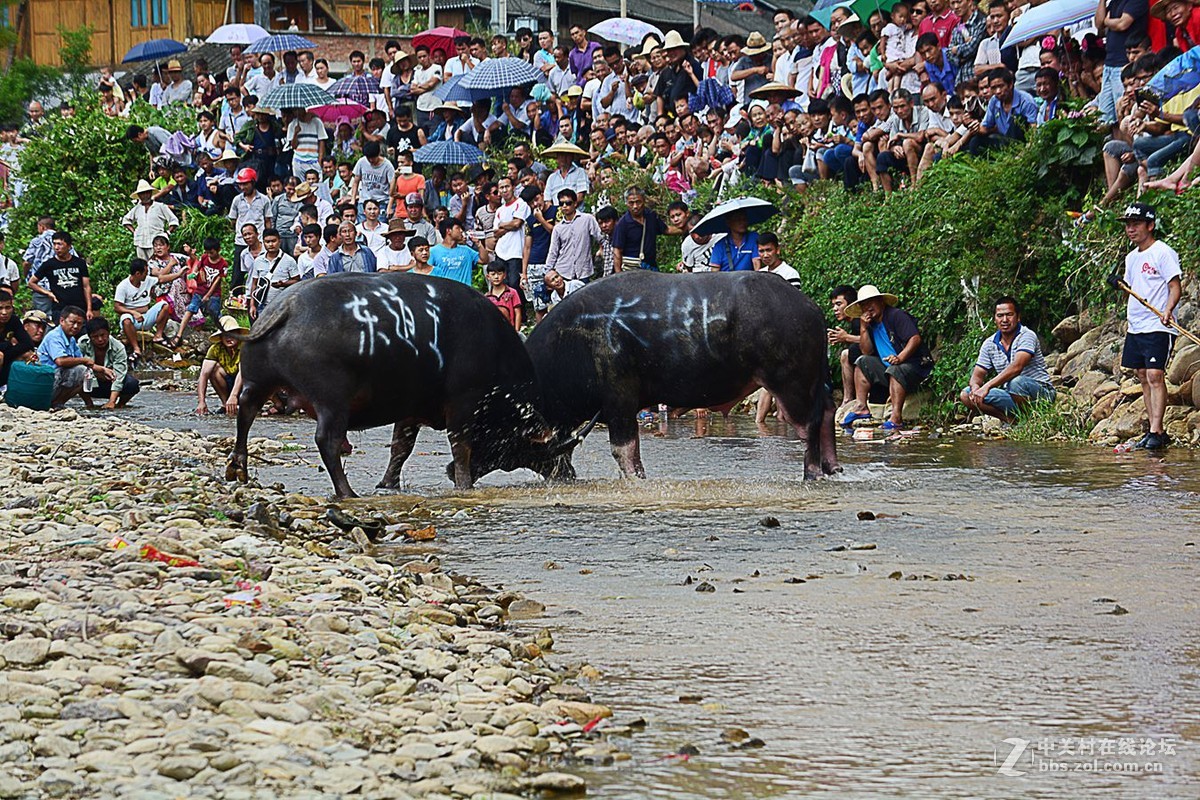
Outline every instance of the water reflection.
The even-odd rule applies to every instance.
[[[532,592],[548,606],[547,618],[521,624],[555,627],[560,657],[589,661],[603,674],[589,690],[623,717],[647,716],[648,730],[625,742],[633,760],[616,768],[576,765],[591,781],[589,796],[618,798],[919,797],[1194,797],[1200,724],[1196,625],[1196,492],[1200,490],[1193,453],[1174,449],[1161,458],[1082,447],[918,438],[895,443],[840,442],[846,474],[830,481],[802,482],[803,449],[794,436],[762,436],[749,419],[656,420],[642,442],[650,481],[619,481],[601,430],[582,447],[575,462],[584,480],[570,485],[545,485],[527,473],[493,476],[477,491],[456,495],[444,480],[445,437],[423,433],[405,477],[407,488],[429,496],[431,505],[468,509],[466,517],[437,524],[443,560],[459,570]],[[1011,738],[1167,736],[1185,739],[1157,776],[1086,772],[1003,776],[996,771]],[[375,483],[386,459],[386,431],[356,435],[359,452],[349,460],[351,481],[363,491]],[[264,469],[259,477],[325,494],[328,480],[313,467],[293,464]],[[312,461],[311,422],[263,420],[255,433],[293,432]],[[742,728],[766,745],[740,751],[720,738],[727,728]],[[180,418],[152,421],[228,433],[230,421]],[[686,761],[667,757],[688,743],[701,753]],[[679,703],[684,694],[701,696],[701,703]]]

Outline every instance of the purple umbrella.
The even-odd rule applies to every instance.
[[[365,106],[370,106],[370,95],[380,93],[381,88],[378,80],[369,74],[356,75],[350,74],[337,81],[330,87],[329,91],[334,97],[350,99]]]

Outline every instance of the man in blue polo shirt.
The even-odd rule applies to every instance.
[[[39,364],[55,367],[52,407],[60,407],[82,390],[87,372],[94,368],[94,361],[82,355],[77,339],[85,320],[85,312],[77,306],[67,305],[61,311],[58,327],[46,334],[38,349]]]
[[[729,233],[714,247],[710,256],[710,269],[714,271],[746,271],[758,269],[761,265],[758,249],[758,234],[749,230],[745,214],[739,211],[729,215],[727,222]]]
[[[994,318],[998,332],[983,341],[968,387],[963,389],[959,399],[970,409],[1011,423],[1018,408],[1027,403],[1054,397],[1056,390],[1052,387],[1038,335],[1020,324],[1020,306],[1012,296],[1002,296],[996,301]]]
[[[443,243],[431,248],[429,262],[433,267],[431,275],[457,281],[471,287],[475,267],[481,264],[486,265],[489,260],[489,251],[483,248],[478,252],[462,243],[465,237],[461,223],[455,219],[447,219],[440,222],[439,230]]]
[[[982,121],[971,120],[966,124],[975,134],[967,144],[968,151],[974,155],[979,155],[987,149],[1001,147],[1013,142],[1024,141],[1026,137],[1026,129],[1036,124],[1038,109],[1036,101],[1031,95],[1015,88],[1015,79],[1013,73],[1005,67],[990,72],[992,96]]]

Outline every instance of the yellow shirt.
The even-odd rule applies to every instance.
[[[1162,104],[1161,112],[1176,115],[1182,115],[1196,100],[1200,95],[1200,85],[1190,90],[1176,95]],[[1171,124],[1171,132],[1188,131],[1187,126],[1183,124]]]
[[[205,360],[215,361],[231,379],[236,376],[240,367],[240,345],[231,352],[220,342],[211,345],[205,355]]]

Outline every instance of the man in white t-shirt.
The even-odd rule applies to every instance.
[[[155,302],[154,295],[159,279],[148,274],[148,262],[141,258],[135,258],[130,261],[129,277],[121,281],[113,292],[114,308],[119,315],[119,323],[132,350],[131,355],[135,362],[141,357],[141,347],[137,332],[155,330],[155,339],[162,340],[169,314],[163,313],[168,305],[165,297]]]
[[[1127,307],[1128,332],[1125,340],[1121,363],[1122,367],[1135,370],[1140,383],[1149,419],[1149,432],[1135,444],[1135,448],[1155,450],[1165,448],[1169,443],[1163,427],[1167,395],[1165,372],[1177,332],[1173,315],[1181,296],[1180,263],[1177,252],[1156,238],[1155,231],[1157,216],[1154,208],[1144,203],[1136,202],[1128,206],[1120,218],[1124,225],[1126,235],[1135,247],[1125,258],[1123,275],[1114,274],[1109,277],[1110,285],[1130,291]],[[1142,298],[1159,313],[1144,307],[1134,294]]]
[[[452,77],[465,74],[480,64],[479,60],[470,55],[470,37],[462,36],[454,40],[456,55],[447,59],[444,68],[444,79],[448,80]]]
[[[293,257],[281,250],[281,240],[279,232],[272,227],[263,232],[264,252],[255,260],[248,289],[250,318],[256,319],[268,302],[278,298],[285,289],[301,280],[299,265]]]
[[[525,244],[524,225],[531,212],[529,205],[515,194],[512,179],[503,176],[497,183],[497,188],[500,194],[501,205],[497,211],[493,227],[496,239],[494,257],[506,265],[506,284],[520,291],[521,267]]]
[[[415,52],[418,65],[414,68],[410,92],[417,98],[416,103],[417,112],[415,121],[419,127],[428,128],[432,122],[433,113],[443,102],[434,93],[443,80],[443,68],[432,62],[428,47],[422,45],[417,47]]]
[[[384,242],[380,247],[373,249],[376,259],[376,272],[400,272],[409,270],[413,262],[413,256],[407,245],[408,237],[415,235],[415,231],[409,229],[403,219],[395,218],[390,221],[382,238]]]
[[[292,169],[293,175],[301,181],[305,182],[305,172],[311,169],[321,174],[320,160],[325,156],[328,137],[328,132],[323,122],[308,110],[301,110],[298,116],[289,123],[285,137],[293,152]]]

